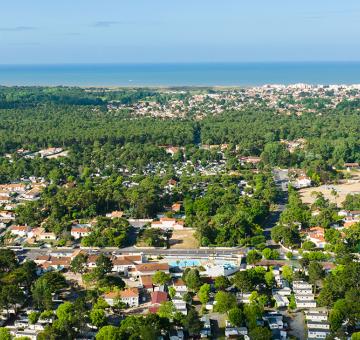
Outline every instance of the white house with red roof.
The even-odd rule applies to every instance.
[[[71,230],[71,236],[75,238],[73,239],[79,239],[85,236],[86,236],[90,235],[91,231],[90,225],[88,224],[82,224],[84,225],[79,224],[74,226],[73,226]]]
[[[134,287],[135,288],[129,288],[122,291],[112,292],[111,292],[104,294],[104,299],[110,306],[114,306],[118,300],[126,304],[130,307],[135,307],[139,306],[139,289]]]
[[[29,232],[31,231],[31,228],[27,226],[15,225],[13,226],[11,226],[10,229],[11,234],[14,235],[23,237],[27,237]]]
[[[154,228],[159,228],[165,230],[183,230],[184,228],[184,222],[183,220],[179,220],[174,218],[163,217],[158,221],[154,221],[151,223],[151,227]]]
[[[310,228],[304,232],[306,239],[312,242],[316,245],[317,248],[324,248],[326,244],[326,241],[324,235],[325,232],[323,227],[312,227]]]

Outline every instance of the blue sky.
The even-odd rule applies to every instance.
[[[3,0],[0,9],[0,64],[71,63],[162,62],[189,62],[292,61],[360,60],[360,1],[356,0],[190,0],[40,0]]]

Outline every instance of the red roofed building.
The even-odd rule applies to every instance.
[[[112,270],[116,272],[121,272],[126,274],[127,275],[129,271],[134,270],[136,264],[140,264],[143,263],[144,258],[141,254],[139,255],[125,255],[117,256],[112,258],[113,268]]]
[[[144,289],[145,289],[149,292],[152,292],[154,288],[152,277],[151,275],[142,275],[144,276],[140,276],[140,281]]]
[[[174,218],[162,217],[159,221],[155,221],[151,223],[151,227],[156,228],[160,228],[166,230],[180,230],[184,229],[184,221],[182,220],[178,220]]]
[[[169,274],[169,267],[168,263],[143,263],[145,264],[140,264],[135,266],[135,275],[139,276],[148,275],[153,275],[157,272],[155,271],[162,271],[168,274]]]
[[[312,227],[305,231],[304,233],[306,237],[306,239],[312,242],[316,245],[317,248],[324,248],[326,244],[326,243],[324,235],[324,228],[320,227]]]
[[[175,203],[173,204],[172,205],[171,210],[175,212],[179,212],[181,209],[181,203]]]
[[[71,236],[75,238],[73,239],[79,239],[85,236],[86,236],[90,235],[91,231],[92,230],[88,227],[83,227],[74,226],[71,230]]]
[[[135,307],[139,306],[139,292],[138,288],[130,288],[125,290],[116,292],[111,292],[104,294],[104,298],[107,303],[111,306],[113,306],[117,301],[118,300],[126,304],[131,307]]]
[[[26,226],[14,225],[16,226],[11,226],[10,229],[11,234],[24,237],[27,236],[31,229],[30,227]]]
[[[158,291],[156,291],[151,293],[151,303],[154,305],[160,305],[162,303],[167,301],[168,300],[168,296],[166,292]]]

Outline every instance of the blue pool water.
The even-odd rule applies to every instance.
[[[170,267],[181,267],[179,268],[191,267],[200,266],[201,264],[200,260],[194,259],[190,259],[188,260],[184,260],[170,261],[169,264]]]

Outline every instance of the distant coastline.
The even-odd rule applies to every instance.
[[[236,87],[241,86],[245,87],[269,84],[282,84],[286,85],[296,83],[319,84],[360,84],[360,62],[262,62],[246,63],[199,63],[125,64],[86,64],[32,65],[0,65],[0,85],[11,86],[20,85],[54,86],[61,85],[95,87],[178,87],[184,86],[197,87]]]

